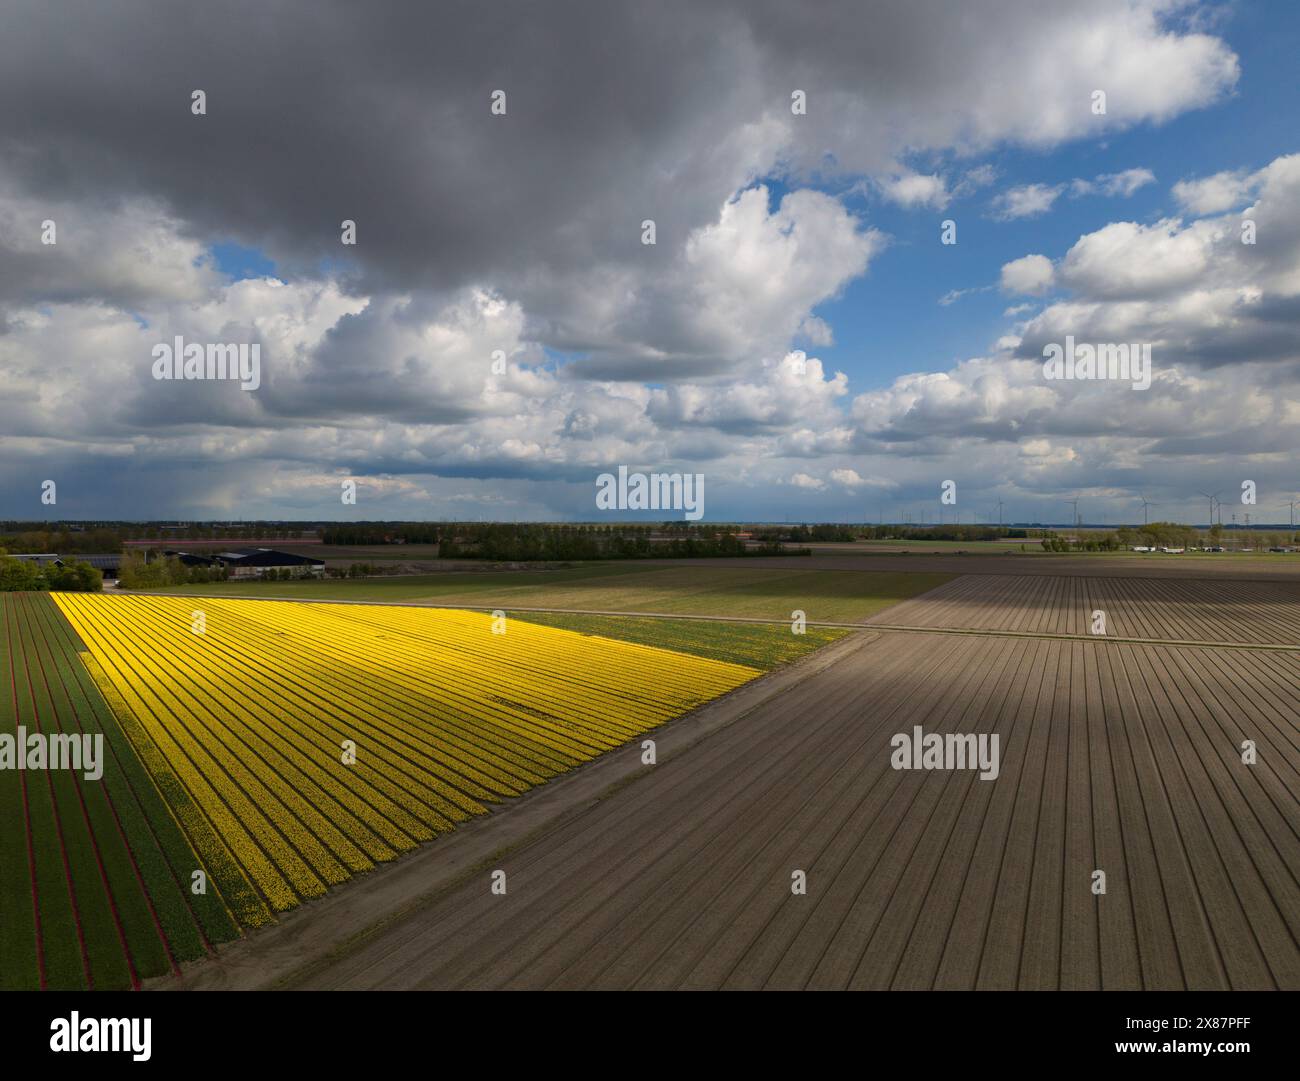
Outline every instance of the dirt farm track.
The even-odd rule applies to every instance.
[[[427,853],[297,917],[188,972],[180,985],[339,988],[821,988],[1300,989],[1300,579],[1291,584],[1101,576],[972,575],[890,608],[874,621],[937,631],[867,628],[664,729],[659,765],[646,769],[621,751],[529,795],[450,840],[440,868]],[[891,737],[916,726],[928,733],[998,733],[1002,759],[996,780],[969,770],[891,769]],[[1087,633],[1093,608],[1107,611],[1109,635],[1172,639],[1169,644],[1120,643]],[[509,875],[505,897],[487,887],[493,868]],[[806,875],[807,894],[792,893],[792,874]],[[1079,635],[1038,639],[998,632]]]

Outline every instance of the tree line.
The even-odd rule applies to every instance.
[[[182,540],[200,541],[205,540],[225,541],[234,540],[279,540],[292,541],[315,536],[315,529],[310,525],[256,522],[234,524],[203,522],[184,525],[162,522],[152,522],[131,526],[128,531],[129,538],[135,540],[158,540],[163,542]]]
[[[1222,547],[1242,548],[1291,547],[1300,541],[1300,534],[1293,534],[1289,531],[1248,531],[1227,529],[1217,524],[1207,531],[1180,523],[1161,521],[1137,526],[1123,526],[1111,532],[1081,532],[1075,536],[1066,537],[1050,531],[1043,539],[1042,545],[1048,551],[1117,551],[1138,547],[1159,548]]]
[[[20,530],[0,535],[0,546],[10,553],[21,554],[51,553],[60,555],[73,554],[112,554],[120,552],[123,546],[122,534],[108,527],[81,530],[48,530],[42,529]]]
[[[951,524],[928,526],[897,524],[823,524],[754,527],[753,536],[757,539],[774,539],[796,543],[819,542],[852,542],[858,540],[895,540],[928,541],[938,540],[968,542],[987,541],[999,539],[1022,539],[1031,535],[1029,530],[1004,526]]]
[[[16,559],[0,548],[0,592],[34,591],[87,592],[101,591],[103,579],[99,570],[84,561],[74,561],[63,566],[47,565],[41,568],[33,561]]]
[[[329,525],[321,531],[321,539],[324,544],[342,546],[370,546],[392,544],[434,544],[439,543],[441,526],[431,523],[401,523],[364,522]]]
[[[735,529],[674,523],[660,527],[649,526],[479,523],[447,527],[439,543],[439,558],[473,558],[497,561],[565,561],[618,559],[735,557],[753,555],[809,555],[810,549],[788,549],[775,540],[751,548]]]
[[[123,555],[119,571],[119,585],[127,589],[151,589],[165,586],[223,581],[229,577],[228,569],[222,565],[200,566],[186,566],[178,557],[170,556],[148,560],[144,552],[130,551]]]

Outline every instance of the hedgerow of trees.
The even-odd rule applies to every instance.
[[[1179,523],[1162,521],[1136,526],[1123,526],[1111,532],[1085,532],[1073,537],[1067,537],[1051,532],[1042,539],[1042,547],[1049,551],[1109,551],[1128,550],[1135,547],[1158,548],[1185,548],[1215,546],[1261,550],[1271,547],[1286,548],[1297,544],[1298,536],[1289,532],[1226,530],[1217,524],[1207,531]]]
[[[102,573],[85,561],[74,561],[61,567],[50,565],[39,567],[32,561],[12,558],[7,552],[0,550],[0,592],[34,591],[93,592],[102,590]]]
[[[321,534],[322,543],[329,545],[368,546],[390,544],[435,544],[439,542],[440,526],[434,523],[353,523],[334,525],[325,528]]]
[[[131,551],[124,554],[120,565],[119,576],[119,586],[128,589],[150,589],[164,586],[221,581],[228,579],[228,570],[222,566],[186,566],[175,556],[148,560],[143,552]]]
[[[10,553],[21,554],[51,553],[60,555],[101,553],[110,554],[120,552],[123,545],[121,534],[115,530],[103,528],[80,530],[24,530],[0,535],[0,546]]]
[[[951,524],[928,526],[898,524],[880,525],[824,524],[757,527],[752,531],[755,538],[802,543],[814,542],[829,543],[862,540],[891,540],[979,542],[1000,539],[1023,539],[1028,535],[1025,529],[1000,526]]]
[[[183,540],[200,541],[276,540],[293,541],[302,539],[305,533],[313,537],[316,530],[309,524],[304,528],[304,523],[260,522],[235,523],[201,522],[184,524],[163,522],[132,524],[127,530],[126,537],[133,540],[156,540],[163,542]]]
[[[736,529],[676,522],[660,525],[595,525],[504,523],[468,523],[445,527],[439,546],[439,557],[509,561],[564,561],[618,559],[738,557],[752,555],[808,555],[810,549],[791,549],[773,541],[754,547],[748,546]]]

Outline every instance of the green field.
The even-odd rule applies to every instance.
[[[0,660],[8,669],[10,687],[0,703],[0,734],[15,735],[19,724],[29,733],[103,734],[103,777],[93,781],[69,769],[0,770],[0,909],[0,988],[112,989],[129,987],[173,969],[177,963],[205,955],[210,944],[233,938],[238,931],[211,883],[206,895],[194,896],[188,888],[193,870],[202,866],[77,654],[84,647],[46,593],[0,594]]]
[[[722,661],[769,669],[794,661],[852,632],[841,628],[808,627],[802,635],[795,635],[787,625],[713,623],[706,621],[551,613],[524,612],[515,614],[514,618],[582,633],[660,647]]]
[[[385,578],[291,582],[236,581],[170,588],[167,592],[322,600],[364,600],[394,603],[417,601],[505,608],[513,606],[570,609],[601,612],[645,612],[749,617],[788,620],[794,610],[802,610],[808,620],[858,621],[902,600],[944,584],[955,576],[941,573],[871,572],[722,565],[642,565],[613,562],[550,570],[442,573]]]

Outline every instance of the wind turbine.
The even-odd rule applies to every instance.
[[[1297,505],[1300,505],[1300,501],[1291,500],[1288,504],[1290,511],[1290,517],[1291,529],[1295,530],[1295,509]]]
[[[1000,527],[1003,523],[1002,518],[1002,513],[1004,504],[1000,497],[997,501],[998,517],[998,523]]]
[[[1150,506],[1155,506],[1159,505],[1146,499],[1144,495],[1140,497],[1144,512],[1144,525],[1149,524],[1148,519],[1148,513],[1147,508]]]
[[[1074,513],[1072,527],[1077,529],[1079,524],[1078,507],[1079,498],[1062,500],[1062,502],[1073,505]]]
[[[1211,494],[1202,492],[1197,493],[1210,500],[1210,512],[1209,523],[1212,528],[1214,521],[1214,509],[1217,498],[1220,493]]]

